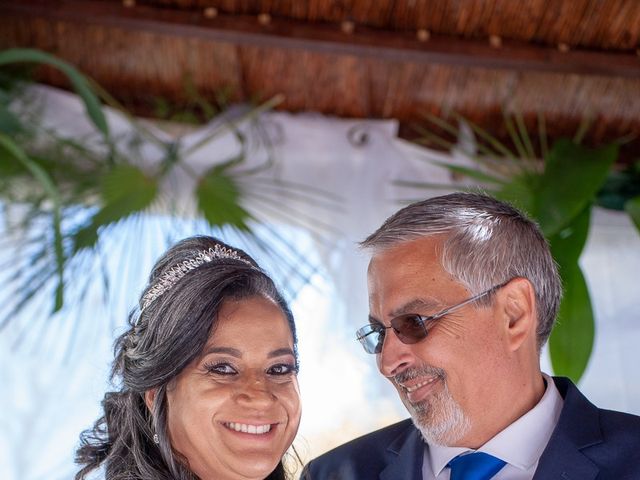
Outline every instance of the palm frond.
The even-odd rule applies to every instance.
[[[503,111],[503,120],[508,133],[510,138],[516,149],[519,159],[525,159],[529,157],[523,143],[511,117],[506,111]]]
[[[64,268],[65,258],[62,243],[61,220],[61,201],[60,196],[56,187],[47,173],[36,163],[25,154],[20,147],[13,142],[14,141],[0,132],[0,146],[4,147],[16,160],[24,165],[34,176],[47,194],[49,199],[52,203],[52,220],[54,236],[54,246],[56,262],[56,268],[58,276],[58,283],[55,296],[54,312],[61,309],[64,299]]]
[[[619,141],[593,150],[579,146],[591,125],[591,116],[585,116],[572,140],[558,139],[549,147],[544,116],[538,113],[537,125],[542,163],[537,158],[533,142],[521,113],[509,114],[503,108],[503,120],[511,142],[516,149],[516,156],[489,134],[470,125],[477,135],[491,144],[509,163],[509,168],[492,168],[486,172],[486,157],[468,156],[479,168],[462,167],[453,162],[431,162],[476,181],[496,197],[516,205],[536,220],[551,246],[552,254],[559,265],[564,284],[572,284],[561,304],[559,317],[564,326],[554,330],[550,340],[552,363],[557,373],[569,375],[576,382],[583,373],[593,346],[593,314],[589,293],[579,266],[578,261],[586,240],[589,226],[589,217],[596,195],[601,204],[625,208],[640,231],[640,198],[635,190],[625,190],[629,182],[621,179],[621,173],[616,171],[617,177],[609,172],[618,155]],[[396,185],[411,188],[474,191],[475,187],[402,180],[395,180]],[[416,127],[428,140],[438,136],[422,127]],[[440,141],[440,146],[453,146],[450,142]],[[428,119],[442,129],[445,124]],[[455,134],[449,127],[448,133]]]
[[[483,140],[488,142],[491,147],[494,148],[496,154],[508,159],[515,159],[516,155],[494,136],[484,129],[475,123],[454,112],[453,115],[460,121],[464,122],[470,126],[476,135]]]
[[[93,325],[86,313],[88,302],[96,302],[110,318],[133,302],[145,279],[140,277],[157,255],[186,234],[211,233],[233,244],[240,242],[251,252],[261,252],[281,275],[293,275],[298,285],[316,275],[317,267],[298,244],[269,222],[279,223],[325,244],[340,233],[329,223],[305,214],[300,206],[311,206],[340,215],[340,200],[319,188],[269,176],[277,161],[271,139],[261,122],[262,114],[283,100],[279,95],[260,105],[215,119],[193,144],[186,146],[181,139],[169,140],[130,115],[104,89],[69,66],[33,52],[20,51],[21,56],[57,66],[69,75],[97,132],[71,138],[63,136],[53,127],[45,127],[26,101],[20,112],[1,118],[16,120],[27,126],[19,137],[0,137],[0,149],[11,153],[11,161],[0,155],[0,169],[11,173],[11,181],[0,181],[0,202],[8,202],[11,212],[0,228],[12,234],[0,237],[0,245],[6,246],[7,260],[21,259],[0,281],[8,285],[1,294],[0,329],[15,323],[14,344],[29,348],[46,345],[46,329],[56,322],[65,342],[47,346],[69,351],[106,326]],[[190,163],[191,156],[223,135],[234,135],[239,152],[202,173]],[[130,129],[112,136],[98,98],[117,108]],[[188,202],[179,199],[177,173],[182,172],[197,185]],[[195,105],[212,113],[194,91],[189,93]],[[30,324],[24,314],[37,314],[38,321]],[[55,292],[54,309],[46,311]],[[0,60],[16,58],[4,55],[0,52]]]
[[[593,117],[590,115],[584,115],[581,119],[579,126],[573,138],[573,142],[578,145],[580,145],[589,129],[590,129],[593,122]]]
[[[537,115],[538,125],[538,134],[541,151],[541,158],[546,159],[548,154],[549,147],[548,146],[548,141],[546,131],[546,121],[544,115],[539,111]]]
[[[52,55],[42,51],[33,49],[21,49],[17,48],[7,50],[0,52],[0,66],[24,62],[46,64],[55,67],[64,73],[71,83],[74,89],[83,100],[86,109],[87,115],[99,131],[103,134],[105,138],[109,138],[109,129],[108,124],[102,110],[99,100],[90,87],[86,77],[68,63]]]
[[[536,156],[531,138],[526,127],[522,113],[520,110],[517,110],[514,115],[519,135],[522,141],[523,146],[526,152],[526,159],[534,160]]]

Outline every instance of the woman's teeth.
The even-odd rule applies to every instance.
[[[224,425],[230,429],[239,432],[259,435],[267,433],[271,430],[271,424],[259,425],[244,424],[232,422],[224,423]]]

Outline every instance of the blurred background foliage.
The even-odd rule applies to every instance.
[[[212,128],[196,145],[183,146],[179,138],[168,141],[128,113],[110,94],[69,64],[45,52],[31,49],[13,49],[0,52],[0,197],[10,235],[1,242],[14,242],[17,234],[21,239],[22,263],[11,257],[11,272],[0,319],[3,327],[30,302],[47,292],[42,288],[55,278],[50,314],[59,312],[65,304],[65,287],[70,283],[87,283],[76,260],[83,251],[100,257],[101,235],[119,222],[134,221],[159,210],[181,216],[195,215],[214,229],[229,229],[272,257],[287,270],[303,276],[312,270],[296,247],[274,229],[268,229],[269,242],[255,225],[269,226],[246,207],[246,199],[253,196],[270,214],[306,229],[319,238],[338,234],[328,225],[303,221],[294,209],[283,207],[282,198],[291,197],[335,210],[340,201],[316,188],[260,176],[273,167],[275,161],[267,134],[257,136],[265,140],[257,146],[265,151],[263,162],[248,166],[246,159],[252,145],[241,125],[249,122],[260,133],[260,114],[282,101],[278,96],[260,105],[231,113],[226,107],[230,92],[221,91],[213,104],[199,94],[187,77],[185,81],[186,103],[177,107],[157,97],[152,104],[155,118],[195,123],[211,122]],[[454,113],[448,119],[426,113],[423,123],[413,126],[419,134],[418,142],[460,152],[460,138],[473,138],[462,153],[472,163],[440,162],[457,179],[466,178],[498,198],[509,201],[536,219],[548,240],[563,279],[564,295],[558,322],[549,342],[553,371],[578,381],[586,368],[594,342],[594,320],[590,296],[579,262],[588,234],[591,211],[594,206],[626,211],[640,231],[640,160],[621,167],[617,162],[619,146],[625,139],[592,149],[580,145],[590,125],[586,119],[573,138],[556,140],[549,146],[543,116],[539,116],[536,137],[529,133],[521,114],[504,114],[503,119],[512,143],[507,145],[477,125]],[[86,115],[94,127],[93,134],[80,138],[62,137],[39,121],[37,102],[28,93],[30,65],[47,64],[63,72],[84,104]],[[219,136],[232,131],[240,146],[239,152],[198,173],[188,165],[189,156]],[[193,198],[194,212],[180,212],[162,185],[178,169],[194,182]],[[134,135],[126,139],[113,136],[101,104],[105,103],[116,109],[130,121]],[[159,161],[150,163],[142,152],[144,144],[152,144],[160,151]],[[453,187],[401,180],[397,183],[408,187],[431,188]],[[105,287],[118,283],[102,276]],[[473,189],[455,183],[453,188]]]
[[[101,263],[109,253],[104,251],[104,236],[114,232],[112,227],[126,223],[138,224],[146,218],[161,215],[203,223],[215,234],[266,254],[277,267],[304,284],[314,270],[298,247],[273,228],[264,218],[274,219],[309,231],[314,237],[330,243],[333,233],[330,226],[302,221],[295,209],[284,207],[289,199],[339,211],[338,199],[321,190],[268,175],[276,162],[269,137],[259,116],[282,100],[277,96],[259,105],[244,108],[228,109],[223,91],[215,104],[208,102],[186,81],[189,103],[175,107],[158,99],[155,107],[160,118],[206,124],[207,131],[196,144],[184,145],[179,136],[169,139],[131,115],[106,91],[71,65],[45,52],[32,49],[11,49],[0,52],[0,201],[6,235],[0,241],[3,249],[17,248],[0,267],[5,285],[0,310],[0,328],[4,328],[28,306],[38,303],[48,310],[43,316],[51,316],[70,304],[66,294],[70,287],[86,289],[96,277],[101,278],[105,289],[126,289],[127,282],[109,277],[104,266],[98,268],[100,275],[86,268],[87,263]],[[31,66],[44,64],[52,66],[64,73],[83,103],[86,115],[93,127],[92,133],[70,137],[61,135],[41,120],[37,96],[30,87]],[[205,171],[196,171],[188,159],[211,142],[228,133],[235,136],[239,149],[228,158],[213,159]],[[125,136],[111,132],[103,104],[108,104],[128,120],[131,133]],[[194,189],[186,204],[176,196],[185,194],[168,187],[177,173],[189,179]],[[126,248],[131,256],[143,256],[145,245],[131,237]],[[261,160],[249,164],[247,159],[250,153]],[[75,301],[85,301],[85,295],[80,292]],[[150,160],[149,147],[154,149],[155,160]],[[54,281],[53,292],[45,288]]]
[[[589,292],[579,261],[588,236],[591,214],[594,206],[627,211],[640,233],[640,160],[621,167],[617,162],[620,144],[626,142],[624,138],[597,148],[586,148],[581,143],[589,128],[589,119],[585,119],[573,138],[557,139],[550,146],[546,136],[544,116],[538,115],[537,138],[530,133],[521,114],[503,112],[504,125],[510,136],[511,145],[505,144],[482,128],[458,114],[452,113],[448,119],[425,113],[424,122],[413,125],[419,136],[417,143],[439,146],[462,156],[468,162],[437,162],[438,165],[449,170],[454,179],[465,180],[474,186],[444,185],[400,180],[398,184],[415,188],[458,188],[473,190],[479,187],[497,198],[510,202],[526,212],[537,221],[549,243],[562,278],[564,293],[557,321],[549,341],[551,362],[555,373],[568,376],[577,383],[586,369],[594,343],[594,316]]]

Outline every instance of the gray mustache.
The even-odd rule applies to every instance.
[[[435,367],[429,366],[424,366],[420,367],[410,368],[399,373],[392,377],[396,383],[403,383],[416,378],[424,376],[435,376],[444,379],[446,375],[443,369]]]

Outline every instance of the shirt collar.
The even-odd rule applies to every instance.
[[[521,469],[528,469],[538,461],[551,436],[556,425],[563,405],[563,400],[550,376],[543,374],[546,384],[545,392],[539,402],[529,411],[503,430],[482,446],[478,450],[492,455],[503,460],[509,464]],[[451,447],[436,445],[429,445],[425,457],[430,463],[434,475],[436,478],[452,459],[462,453],[474,450],[463,447]]]

